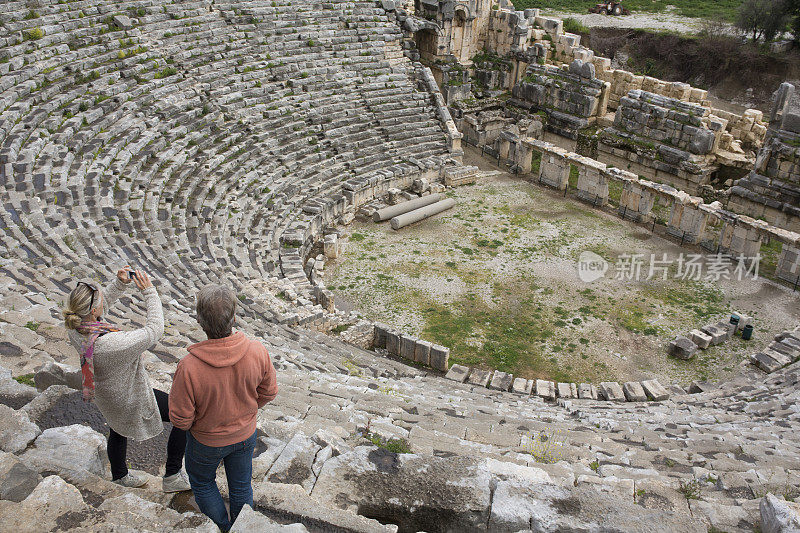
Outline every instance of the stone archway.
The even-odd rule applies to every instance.
[[[431,62],[439,55],[439,35],[436,29],[426,27],[415,32],[414,37],[416,45],[422,59]]]

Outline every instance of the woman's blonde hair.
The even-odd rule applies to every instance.
[[[82,322],[91,312],[92,298],[94,294],[94,290],[86,284],[81,283],[70,293],[67,306],[63,311],[65,328],[74,330],[78,328]]]

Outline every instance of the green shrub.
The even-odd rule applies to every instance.
[[[589,28],[582,23],[576,19],[569,17],[564,19],[563,20],[563,27],[564,31],[571,33],[578,33],[589,34]]]
[[[167,67],[162,70],[154,75],[155,80],[156,79],[161,79],[177,74],[177,70],[173,67]]]
[[[702,481],[695,479],[688,481],[679,481],[679,486],[678,491],[688,500],[694,499],[695,500],[699,500],[701,496],[702,490]]]
[[[32,41],[40,39],[46,34],[42,28],[37,27],[23,30],[23,39],[26,41]]]
[[[364,436],[365,439],[378,447],[397,454],[408,454],[413,453],[408,442],[405,439],[391,438],[387,440],[381,436],[374,433],[366,433]]]
[[[13,379],[17,381],[18,383],[30,386],[35,386],[34,378],[34,374],[24,374],[26,375],[15,376]]]

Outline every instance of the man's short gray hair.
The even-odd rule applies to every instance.
[[[197,322],[211,340],[231,336],[237,302],[236,296],[232,290],[221,285],[210,285],[201,289],[197,296]]]

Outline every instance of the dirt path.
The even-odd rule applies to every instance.
[[[562,11],[544,10],[543,15],[556,17],[561,19],[570,18],[576,19],[589,28],[596,27],[642,29],[647,29],[661,31],[669,31],[687,34],[696,34],[703,28],[704,19],[687,17],[672,13],[636,13],[626,16],[613,17],[596,14],[582,14]],[[731,33],[736,32],[731,26]]]

